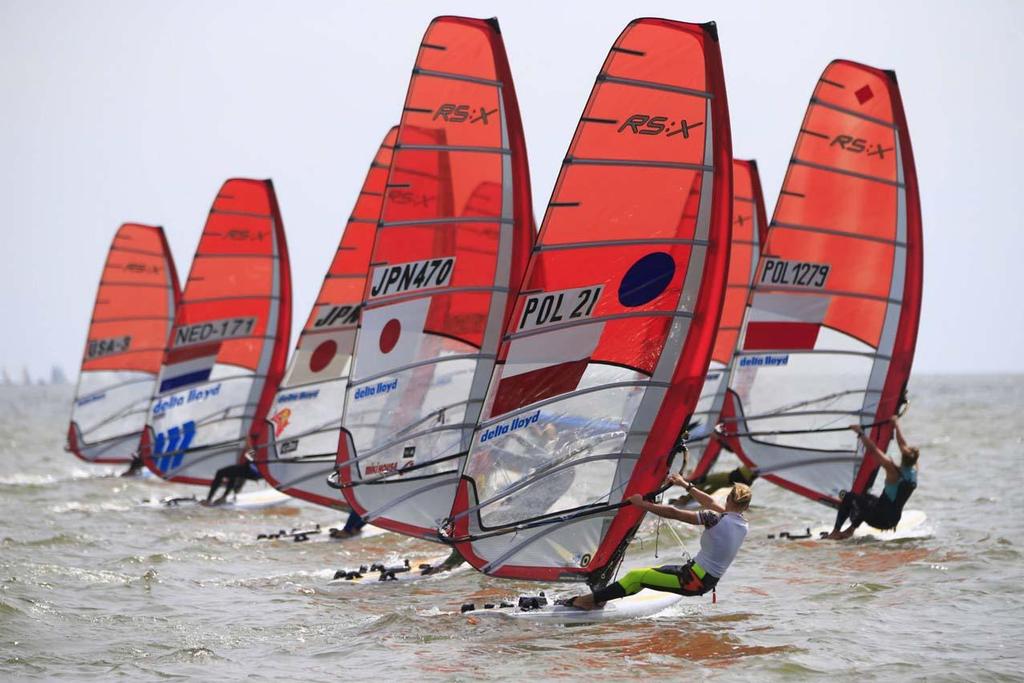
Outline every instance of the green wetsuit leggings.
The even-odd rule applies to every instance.
[[[684,565],[668,565],[656,568],[643,568],[630,571],[617,581],[604,588],[594,592],[595,603],[600,604],[612,599],[616,599],[635,594],[644,588],[688,596],[702,595],[713,589],[719,579],[705,572],[702,579],[695,570],[692,561]]]

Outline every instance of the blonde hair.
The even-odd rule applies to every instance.
[[[752,491],[749,485],[740,483],[735,483],[730,493],[729,497],[742,512],[749,507],[752,497]]]

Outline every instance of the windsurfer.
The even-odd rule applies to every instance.
[[[617,581],[588,595],[576,596],[559,604],[586,610],[601,608],[608,601],[637,593],[643,588],[689,596],[701,595],[713,590],[734,559],[747,534],[748,524],[742,513],[749,507],[752,494],[748,485],[735,484],[727,499],[724,507],[716,503],[714,499],[678,474],[671,474],[667,480],[668,484],[683,486],[703,508],[697,511],[678,509],[670,505],[656,504],[645,500],[639,495],[629,496],[629,503],[661,517],[704,527],[700,542],[701,548],[696,557],[683,565],[672,565],[631,570]]]
[[[919,457],[919,449],[908,445],[900,429],[897,416],[890,418],[902,457],[899,467],[873,442],[860,425],[850,426],[862,442],[869,457],[885,470],[885,485],[881,497],[868,493],[847,492],[842,498],[833,531],[825,538],[833,540],[842,540],[851,537],[858,526],[864,522],[877,529],[891,529],[897,526],[901,518],[904,505],[917,487],[917,465]],[[840,530],[848,518],[851,525],[844,531]]]
[[[121,473],[120,477],[134,477],[140,474],[140,473],[143,468],[143,462],[138,452],[133,452],[131,455],[131,460],[128,469]]]
[[[246,443],[247,447],[242,457],[238,463],[221,468],[216,472],[210,487],[207,498],[201,503],[208,506],[224,504],[231,493],[238,494],[247,480],[257,481],[263,478],[254,462],[256,453],[253,438],[249,436]],[[223,495],[214,501],[215,494],[223,483],[225,489]]]

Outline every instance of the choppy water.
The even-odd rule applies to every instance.
[[[721,586],[716,605],[706,598],[689,599],[657,618],[592,626],[521,625],[487,620],[474,624],[457,613],[461,602],[504,598],[535,586],[499,581],[469,572],[421,583],[332,589],[325,585],[333,569],[405,552],[439,554],[438,546],[388,535],[336,545],[255,542],[256,533],[315,522],[337,524],[336,513],[305,505],[275,511],[163,510],[136,507],[139,498],[194,492],[192,488],[106,478],[61,451],[71,390],[60,387],[0,387],[0,679],[167,678],[309,680],[421,678],[426,680],[708,678],[735,680],[834,678],[1012,680],[1024,677],[1024,563],[1024,476],[1022,472],[1024,384],[1021,377],[916,377],[904,431],[922,446],[921,484],[909,507],[926,510],[934,534],[923,540],[833,543],[767,540],[767,533],[832,521],[827,510],[762,482],[756,486],[750,538]],[[663,531],[657,550],[651,541],[635,544],[631,561],[668,562],[678,559],[678,543]],[[696,533],[683,530],[683,538],[692,551]]]

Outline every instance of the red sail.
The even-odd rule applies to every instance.
[[[68,433],[67,449],[83,460],[99,463],[129,463],[138,447],[180,294],[175,265],[162,228],[137,224],[126,223],[120,227],[112,243],[100,281],[79,376]]]
[[[894,73],[838,60],[827,67],[816,86],[802,124],[773,217],[746,313],[737,370],[730,385],[737,413],[733,422],[745,460],[777,484],[827,504],[835,505],[842,490],[862,490],[870,481],[876,467],[863,457],[857,438],[845,428],[853,422],[871,427],[872,437],[883,450],[892,436],[888,418],[896,412],[909,376],[918,328],[922,280],[922,231],[917,182],[905,116]]]
[[[533,241],[531,200],[525,144],[509,66],[496,20],[443,17],[433,20],[422,41],[408,91],[375,243],[343,420],[345,431],[338,447],[338,471],[344,494],[353,509],[377,526],[437,541],[437,526],[450,512],[461,464],[479,417],[502,331],[526,267]]]
[[[209,484],[218,469],[237,462],[250,435],[258,442],[266,414],[284,370],[290,332],[291,287],[285,235],[271,181],[236,179],[227,181],[216,198],[200,240],[164,358],[140,450],[147,467],[164,479],[202,485]]]
[[[371,165],[313,309],[300,336],[295,352],[270,410],[267,425],[268,448],[260,453],[259,466],[266,480],[278,489],[293,496],[326,506],[337,507],[343,503],[341,496],[327,485],[326,478],[334,469],[346,389],[367,272],[398,128],[394,126],[385,137]]]
[[[721,451],[721,444],[713,434],[714,427],[722,420],[732,418],[732,403],[728,391],[729,379],[734,369],[736,349],[752,282],[755,275],[761,246],[766,235],[768,226],[762,190],[756,163],[752,160],[736,160],[733,165],[733,222],[728,281],[725,301],[710,365],[690,428],[690,456],[696,464],[689,476],[694,479],[704,476],[714,464]],[[731,438],[727,442],[733,451],[739,449],[736,440]]]
[[[715,27],[645,18],[628,24],[605,60],[558,177],[529,269],[506,330],[483,414],[446,530],[460,552],[480,571],[507,578],[603,581],[638,525],[643,511],[622,503],[628,495],[656,490],[667,472],[673,445],[697,399],[709,361],[724,295],[730,231],[732,162],[727,103]]]

